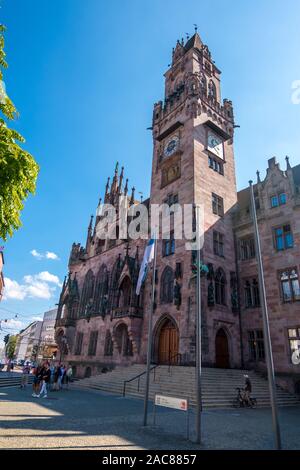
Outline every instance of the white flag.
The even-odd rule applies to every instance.
[[[141,287],[146,278],[148,270],[149,263],[153,260],[154,256],[155,242],[155,240],[151,238],[148,243],[145,250],[143,260],[141,265],[138,279],[136,289],[136,295],[140,294]]]

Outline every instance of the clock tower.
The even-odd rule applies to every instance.
[[[165,74],[165,100],[154,104],[153,119],[153,157],[150,204],[177,203],[182,207],[186,204],[201,204],[204,210],[204,244],[201,254],[203,263],[208,266],[208,274],[202,277],[203,345],[204,364],[226,367],[236,367],[240,365],[238,313],[234,241],[232,226],[232,213],[237,201],[233,139],[234,133],[234,119],[232,102],[221,98],[221,73],[212,59],[210,51],[196,32],[188,41],[178,41],[173,51],[171,65]],[[173,341],[175,345],[169,356],[179,354],[186,363],[193,362],[195,349],[195,302],[196,286],[191,273],[192,253],[186,250],[186,240],[172,240],[166,253],[164,240],[159,240],[157,262],[158,270],[158,300],[155,315],[156,324],[154,333],[157,335],[156,360],[159,360],[160,349],[169,348],[160,344],[160,326],[164,317],[174,324],[178,332],[177,339]],[[181,300],[171,306],[166,304],[162,291],[164,273],[167,268],[174,273],[174,296],[176,286]]]

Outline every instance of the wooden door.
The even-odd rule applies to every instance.
[[[177,355],[178,351],[179,341],[178,332],[175,326],[170,322],[168,322],[162,327],[159,338],[158,359],[160,364],[177,363],[178,359]]]
[[[215,344],[216,350],[216,367],[221,368],[230,368],[229,351],[228,339],[226,334],[224,330],[222,329],[221,329],[217,332]]]

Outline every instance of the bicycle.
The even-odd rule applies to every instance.
[[[236,388],[237,391],[237,395],[235,399],[233,400],[232,405],[235,408],[240,408],[244,407],[244,408],[248,407],[249,408],[253,408],[257,406],[257,399],[255,398],[249,397],[249,399],[248,401],[245,397],[245,390],[239,387]],[[241,392],[243,391],[244,393]]]

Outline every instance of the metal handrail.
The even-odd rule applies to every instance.
[[[137,379],[138,379],[138,387],[137,391],[139,392],[140,386],[140,378],[146,374],[147,373],[146,369],[145,371],[137,375],[130,379],[124,381],[123,384],[123,397],[127,396],[126,395],[126,384],[132,382]],[[178,362],[181,363],[181,359],[182,357],[181,353],[176,353],[176,354],[169,358],[168,368],[169,366],[168,372],[170,372],[170,367],[173,365],[171,361],[176,358],[179,357],[180,361]],[[154,371],[154,383],[155,381],[155,370],[160,366],[165,365],[163,364],[156,364],[150,368],[150,372]]]
[[[123,397],[125,397],[126,393],[126,384],[131,382],[137,379],[138,379],[138,390],[139,392],[140,384],[140,378],[147,373],[146,369],[145,371],[137,375],[130,379],[124,381],[123,386]],[[160,364],[156,364],[150,368],[150,372],[152,372],[154,369],[154,382],[155,380],[155,369],[160,366]]]
[[[172,361],[174,359],[179,357],[180,361],[179,359],[179,364],[181,363],[182,354],[180,353],[176,353],[176,354],[169,358],[168,372],[170,373],[170,370],[171,366],[175,365],[179,365],[177,364],[173,364]]]

